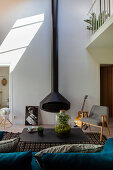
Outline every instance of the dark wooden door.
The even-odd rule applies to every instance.
[[[102,66],[104,67],[100,67],[100,105],[103,106],[108,106],[109,108],[109,116],[112,117],[113,117],[113,66]]]

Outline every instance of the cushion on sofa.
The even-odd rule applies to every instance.
[[[47,153],[43,154],[41,158],[43,167],[44,170],[59,170],[66,169],[64,170],[78,169],[82,169],[93,170],[97,169],[102,170],[113,170],[113,152],[107,153],[109,152],[103,153],[105,152],[101,152],[97,153]]]
[[[113,138],[109,138],[108,140],[107,138],[106,144],[105,142],[104,148],[102,152],[109,152],[113,151]]]
[[[3,136],[3,131],[0,131],[0,140],[2,140]]]
[[[19,140],[19,136],[18,138],[16,138],[8,140],[0,141],[0,153],[5,153],[12,152],[16,152],[18,147]]]
[[[32,152],[30,151],[25,151],[27,152],[23,152],[7,153],[0,153],[0,169],[4,170],[8,169],[13,170],[19,169],[20,170],[30,170],[31,168]]]
[[[37,162],[41,168],[42,166],[41,156],[44,154],[42,153],[74,153],[72,152],[76,153],[75,152],[79,153],[77,152],[82,153],[90,153],[99,152],[103,150],[104,146],[105,145],[101,145],[87,144],[68,144],[64,145],[56,146],[45,149],[41,151],[36,154],[35,153],[36,160],[37,158]]]
[[[31,167],[32,170],[41,170],[40,167],[37,163],[37,161],[35,157],[33,156],[38,152],[32,152],[32,156]]]
[[[36,157],[41,156],[42,156],[43,153],[67,153],[71,152],[74,153],[72,152],[87,153],[93,153],[102,151],[104,147],[104,145],[87,144],[86,144],[65,144],[67,145],[63,145],[51,147],[43,150],[39,152],[35,155]]]

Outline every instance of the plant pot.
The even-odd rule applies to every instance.
[[[38,135],[41,136],[43,136],[43,131],[38,131]]]
[[[70,133],[71,128],[70,123],[70,117],[67,113],[66,115],[64,110],[61,110],[59,114],[58,112],[56,115],[56,123],[55,130],[56,134],[60,137],[68,137]]]
[[[55,127],[55,131],[58,136],[61,137],[68,137],[70,135],[70,131],[71,129],[69,125],[67,125],[63,128],[60,127],[60,125],[56,125]]]
[[[60,138],[65,138],[70,136],[70,134],[71,128],[69,131],[62,133],[60,133],[56,132],[57,136],[62,137]]]

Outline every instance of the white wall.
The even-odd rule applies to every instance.
[[[0,42],[1,44],[16,21],[16,20],[40,14],[44,14],[44,21],[37,33],[31,42],[29,46],[20,53],[23,53],[22,57],[18,57],[19,53],[14,51],[12,46],[11,51],[2,53],[0,55],[0,64],[10,64],[12,69],[10,74],[12,78],[11,87],[12,85],[11,96],[11,101],[13,109],[13,115],[16,115],[15,123],[20,124],[24,124],[25,112],[25,105],[39,105],[39,103],[50,91],[50,82],[51,70],[50,66],[51,44],[51,0],[19,0],[15,2],[12,0],[8,0],[7,3],[10,2],[9,7],[4,1],[0,0],[2,4],[0,12]],[[87,103],[87,108],[89,111],[93,104],[99,104],[99,66],[94,59],[90,56],[85,48],[88,38],[88,32],[86,29],[86,25],[83,20],[87,17],[87,13],[89,9],[91,4],[91,0],[63,0],[61,1],[59,0],[59,90],[71,103],[71,109],[67,112],[69,112],[72,118],[72,123],[77,114],[78,110],[80,110],[84,95],[88,94],[89,96]],[[46,113],[41,111],[41,123],[46,124],[51,124],[55,123],[55,114],[51,113]],[[20,40],[22,41],[25,40],[24,33]],[[18,59],[16,62],[16,57]]]
[[[63,0],[60,4],[59,11],[60,9],[59,30],[59,41],[60,39],[59,46],[59,67],[60,65],[59,72],[60,70],[59,84],[61,93],[63,94],[70,100],[71,104],[71,108],[70,113],[71,111],[72,120],[72,122],[79,109],[80,111],[84,95],[88,94],[89,96],[87,104],[87,108],[90,110],[91,106],[94,104],[99,104],[99,96],[100,92],[99,91],[99,66],[95,61],[87,52],[85,48],[88,38],[88,32],[86,29],[86,25],[87,25],[83,20],[87,18],[87,12],[89,8],[90,4],[90,1],[85,1],[81,0],[77,1],[72,0],[68,1],[69,0]]]

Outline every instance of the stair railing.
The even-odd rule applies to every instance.
[[[106,21],[111,15],[111,3],[113,3],[113,0],[94,0],[90,9],[88,12],[88,16],[89,18],[84,21],[88,24],[87,26],[88,31],[89,29],[90,35],[91,35],[95,33]]]

